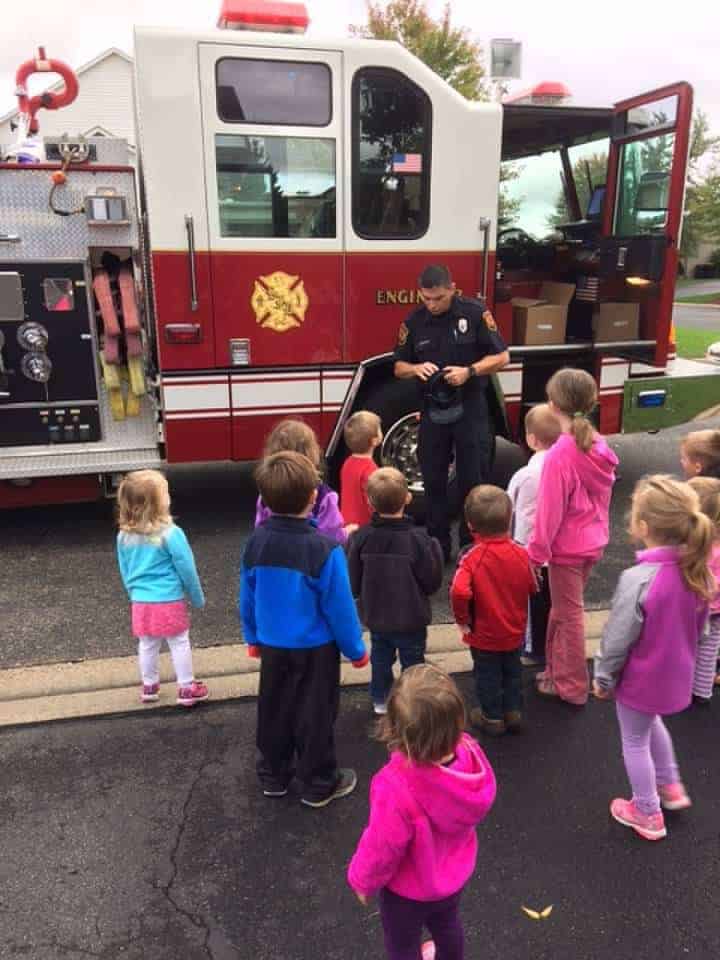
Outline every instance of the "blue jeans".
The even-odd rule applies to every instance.
[[[522,669],[520,659],[520,647],[511,651],[484,651],[471,647],[471,653],[474,665],[474,677],[477,697],[484,715],[489,719],[502,720],[505,714],[522,710]]]
[[[403,670],[416,664],[424,663],[427,631],[424,627],[416,631],[404,633],[371,633],[371,676],[370,691],[373,703],[384,704],[389,694],[394,679],[392,669],[397,653]]]

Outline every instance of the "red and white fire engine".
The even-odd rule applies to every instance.
[[[22,141],[0,164],[0,507],[97,497],[105,481],[131,469],[194,461],[242,461],[255,459],[270,428],[281,417],[300,416],[313,426],[331,458],[340,451],[343,420],[357,406],[379,410],[386,430],[382,458],[403,468],[417,486],[415,391],[392,376],[392,352],[399,325],[417,299],[416,278],[427,263],[445,262],[462,292],[486,296],[511,352],[511,363],[497,378],[493,407],[500,435],[518,439],[524,407],[542,399],[548,375],[563,364],[584,367],[597,378],[600,396],[599,423],[603,432],[657,427],[677,415],[678,380],[690,382],[697,409],[683,409],[684,419],[707,406],[707,379],[720,400],[720,379],[713,367],[668,367],[672,310],[693,95],[683,82],[601,109],[528,101],[507,104],[468,102],[397,43],[350,39],[323,44],[305,35],[307,16],[302,5],[225,0],[218,28],[205,33],[141,28],[134,35],[138,165],[131,165],[126,142],[109,138],[37,138],[38,110],[63,106],[77,87],[71,70],[41,53],[18,71],[21,122],[33,149],[24,156]],[[497,229],[501,163],[551,155],[559,157],[569,216],[546,241],[517,226]],[[581,210],[572,162],[573,148],[598,141],[608,145],[607,174]],[[606,304],[632,305],[630,335],[598,337],[595,315]],[[25,83],[32,72],[50,70],[63,75],[66,89],[30,98]],[[569,292],[553,305],[558,286]]]

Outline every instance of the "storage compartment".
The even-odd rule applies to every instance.
[[[517,345],[530,345],[563,344],[565,340],[568,308],[575,292],[575,284],[543,282],[537,299],[518,297],[512,299],[513,317],[513,342]]]
[[[596,307],[593,316],[593,339],[597,342],[629,341],[639,339],[640,303],[616,302],[605,302]]]

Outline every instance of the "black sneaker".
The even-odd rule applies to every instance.
[[[271,798],[279,798],[287,796],[288,791],[287,787],[275,786],[267,786],[263,788],[263,796]]]
[[[326,806],[335,800],[346,796],[353,792],[357,784],[357,776],[354,770],[346,768],[338,770],[338,778],[333,792],[323,799],[318,800],[305,798],[301,798],[302,803],[313,808],[321,808]]]

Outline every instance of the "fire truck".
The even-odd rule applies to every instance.
[[[417,277],[427,263],[446,263],[460,291],[486,298],[512,356],[489,392],[499,437],[521,440],[523,410],[542,399],[552,371],[568,364],[591,371],[599,386],[598,425],[603,432],[652,429],[691,418],[720,400],[720,369],[672,358],[671,323],[692,109],[692,89],[679,82],[606,108],[581,108],[543,96],[504,103],[467,101],[398,43],[344,38],[328,44],[306,35],[308,17],[302,4],[224,0],[218,27],[204,33],[143,27],[135,32],[135,94],[138,158],[133,164],[124,140],[68,135],[41,140],[38,113],[69,103],[78,87],[72,70],[41,52],[18,70],[21,135],[0,166],[0,507],[95,498],[127,470],[191,462],[253,460],[275,421],[300,416],[315,429],[331,463],[342,456],[342,426],[354,408],[376,409],[384,422],[383,461],[403,468],[416,491],[422,485],[417,463],[417,395],[412,384],[394,379],[392,352],[400,323],[418,300]],[[551,155],[559,161],[568,216],[545,238],[497,217],[503,163],[528,164]],[[607,167],[582,209],[573,150],[605,143]],[[63,88],[31,97],[26,84],[32,72],[60,72]]]

